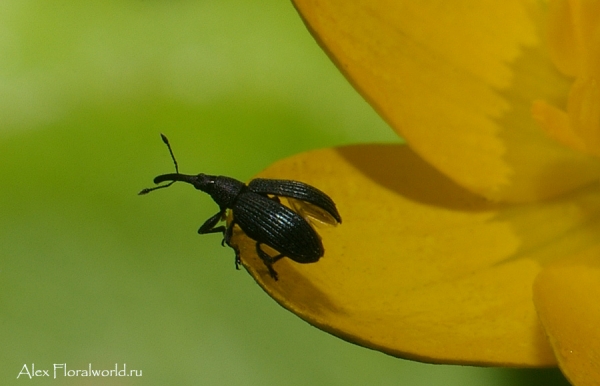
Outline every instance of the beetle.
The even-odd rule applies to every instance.
[[[223,233],[222,245],[228,244],[235,252],[235,265],[238,270],[241,262],[239,249],[230,244],[234,226],[237,224],[248,237],[255,241],[255,249],[273,279],[278,281],[278,275],[272,265],[284,257],[303,264],[317,262],[324,254],[324,248],[320,237],[306,218],[310,217],[335,226],[342,221],[334,202],[327,194],[308,184],[293,180],[255,178],[247,184],[230,177],[203,174],[189,175],[179,173],[178,165],[167,137],[160,134],[169,151],[175,167],[175,173],[163,174],[154,178],[153,182],[157,185],[168,181],[168,183],[151,188],[142,189],[138,194],[143,195],[158,189],[166,188],[179,181],[189,183],[197,189],[209,194],[219,207],[219,211],[207,220],[198,230],[198,234]],[[228,225],[216,225],[224,220],[229,209],[233,218]],[[264,244],[278,253],[272,256],[263,249]],[[281,204],[280,196],[288,200],[290,207]]]

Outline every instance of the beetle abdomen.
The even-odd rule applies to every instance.
[[[247,192],[240,195],[232,208],[234,220],[249,237],[271,247],[285,256],[299,263],[309,263],[318,261],[324,254],[324,249],[320,238],[316,232],[305,219],[285,206],[265,196],[251,192]]]

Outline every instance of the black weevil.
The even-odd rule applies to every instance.
[[[316,263],[325,253],[320,237],[305,217],[310,216],[331,224],[341,223],[341,218],[333,201],[327,194],[312,186],[295,180],[265,179],[257,178],[246,184],[230,177],[201,174],[195,175],[179,174],[178,166],[167,137],[161,134],[162,140],[167,146],[175,166],[175,173],[159,175],[154,180],[155,185],[170,180],[166,185],[143,189],[139,194],[143,195],[155,190],[168,187],[178,181],[190,183],[197,189],[208,193],[219,206],[219,212],[207,220],[198,230],[198,234],[223,233],[223,243],[233,248],[236,254],[235,265],[238,270],[240,262],[239,250],[229,243],[236,223],[247,236],[256,242],[256,252],[263,261],[273,279],[277,280],[278,276],[272,265],[283,257],[287,257],[298,263]],[[232,221],[227,225],[215,226],[225,219],[227,209],[232,210]],[[265,244],[277,252],[276,256],[271,256],[260,247]],[[280,203],[279,197],[286,197],[293,210]]]

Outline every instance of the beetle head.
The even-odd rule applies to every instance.
[[[201,173],[197,175],[188,175],[179,173],[177,163],[166,135],[161,134],[161,138],[168,148],[175,167],[175,173],[163,174],[154,178],[154,183],[158,184],[169,181],[167,184],[145,189],[139,192],[140,196],[155,190],[169,187],[174,183],[178,181],[189,183],[199,190],[208,193],[221,208],[230,208],[237,196],[241,193],[245,186],[242,182],[229,177],[208,175]]]

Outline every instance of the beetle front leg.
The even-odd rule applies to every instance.
[[[268,270],[270,275],[274,280],[278,281],[278,276],[277,272],[273,269],[272,265],[279,260],[285,256],[280,253],[279,255],[272,257],[270,256],[264,251],[260,248],[261,243],[257,241],[256,246],[256,250],[258,255],[263,261]]]
[[[226,228],[225,226],[221,226],[217,227],[216,226],[222,218],[226,210],[222,210],[218,212],[218,213],[211,217],[199,228],[198,233],[201,234],[217,233],[221,233],[225,234]]]

